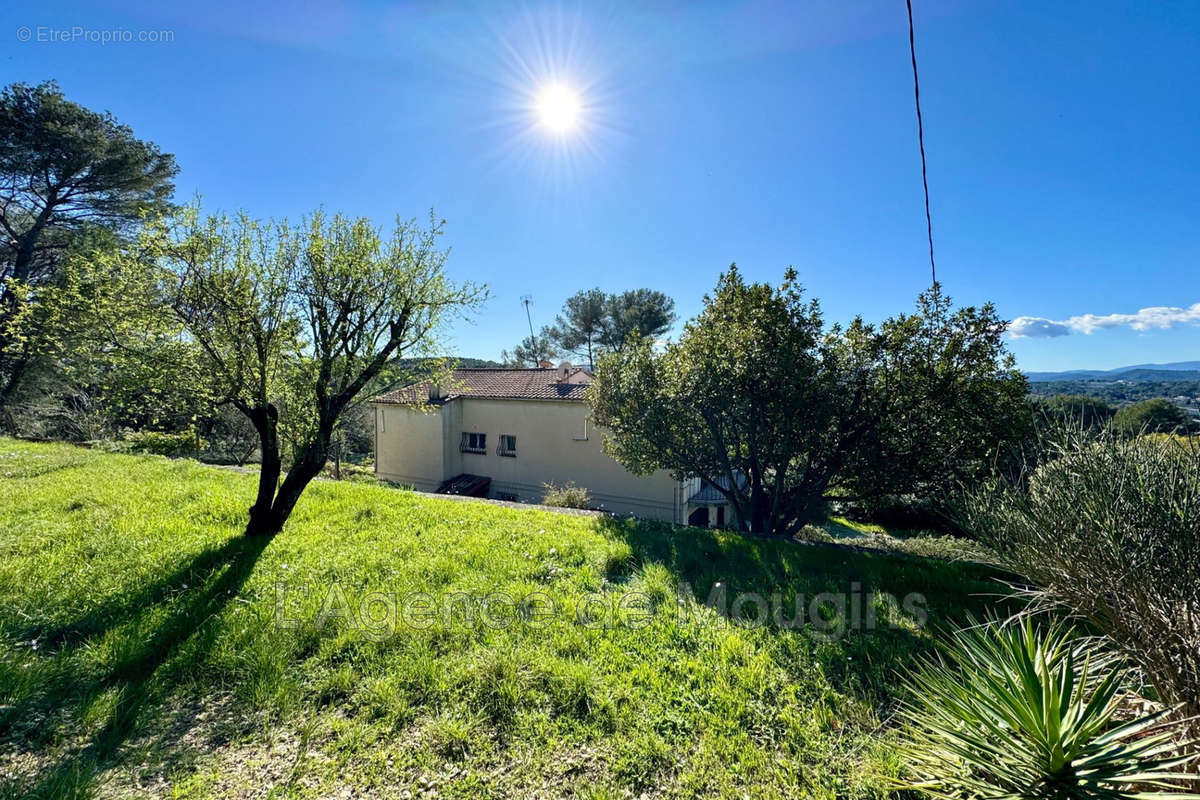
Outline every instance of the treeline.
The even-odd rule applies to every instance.
[[[1063,381],[1039,381],[1030,383],[1030,394],[1042,397],[1052,397],[1058,395],[1084,395],[1098,398],[1113,404],[1123,404],[1158,398],[1169,399],[1179,397],[1188,398],[1187,405],[1200,405],[1200,380],[1153,380],[1149,381],[1079,380]]]
[[[1168,400],[1158,397],[1119,406],[1097,397],[1079,394],[1032,398],[1032,403],[1036,419],[1044,430],[1063,427],[1094,433],[1107,429],[1124,436],[1133,436],[1145,433],[1187,434],[1196,432],[1200,426],[1194,418],[1181,408]]]
[[[5,232],[0,264],[0,421],[9,433],[77,440],[118,438],[158,452],[197,450],[217,439],[240,461],[255,452],[261,465],[257,495],[249,512],[247,534],[272,534],[280,530],[303,491],[347,437],[364,436],[362,402],[381,387],[448,368],[441,337],[450,321],[472,312],[486,296],[486,287],[452,281],[445,272],[446,252],[438,243],[445,223],[431,214],[426,224],[401,217],[385,232],[368,220],[317,211],[297,222],[259,219],[247,213],[214,214],[172,202],[175,159],[112,118],[68,101],[52,82],[36,86],[13,84],[0,95],[0,226]]]
[[[194,416],[198,408],[188,396],[188,381],[158,380],[154,370],[144,371],[114,344],[106,316],[96,314],[95,306],[114,285],[87,265],[90,252],[129,246],[145,217],[172,213],[173,179],[178,170],[173,156],[134,135],[109,114],[96,113],[66,100],[52,82],[33,87],[15,83],[0,94],[0,226],[4,233],[0,255],[0,425],[7,430],[86,439],[108,426],[178,425]]]
[[[679,340],[662,345],[645,336],[632,337],[621,350],[601,355],[589,397],[596,422],[612,431],[606,445],[614,457],[634,472],[669,470],[680,478],[701,477],[723,494],[738,528],[753,532],[788,536],[825,513],[829,502],[839,503],[844,511],[876,518],[903,517],[915,525],[953,524],[947,511],[955,493],[1000,471],[1019,469],[1022,448],[1034,433],[1034,416],[1027,400],[1027,384],[1004,345],[1005,324],[991,306],[956,308],[937,284],[919,296],[915,313],[896,315],[875,326],[857,318],[847,327],[825,325],[818,301],[806,297],[792,269],[779,286],[746,282],[735,265],[722,276],[699,316],[685,324]]]
[[[240,462],[254,455],[264,466],[250,529],[260,533],[279,529],[303,487],[335,452],[370,449],[370,427],[362,405],[376,390],[450,368],[440,336],[448,323],[471,312],[487,296],[485,287],[449,281],[439,240],[444,222],[400,220],[387,232],[367,221],[316,212],[297,223],[204,212],[172,202],[175,159],[112,118],[67,101],[53,84],[14,85],[0,95],[4,245],[0,277],[0,420],[10,433],[70,440],[118,440],[166,454],[206,452]],[[615,458],[637,473],[666,468],[682,477],[703,477],[725,494],[742,529],[788,535],[836,503],[847,513],[915,525],[953,525],[950,503],[962,489],[1030,468],[1038,432],[1048,420],[1074,419],[1127,432],[1188,430],[1170,404],[1150,403],[1115,410],[1103,403],[1067,398],[1030,405],[1028,384],[1003,343],[1004,324],[992,306],[957,308],[936,284],[919,297],[916,310],[875,324],[825,325],[818,302],[805,297],[794,270],[777,286],[747,282],[731,267],[675,342],[662,339],[675,321],[674,300],[655,290],[581,291],[568,299],[556,320],[506,358],[528,366],[563,355],[595,367],[597,380],[590,397],[596,421],[612,432],[607,445]]]
[[[1110,432],[1127,438],[1147,433],[1190,434],[1194,426],[1186,412],[1160,398],[1120,407],[1083,395],[1030,399],[1026,377],[1016,369],[1003,337],[1006,326],[991,306],[957,308],[937,284],[919,296],[915,312],[892,317],[875,326],[857,318],[849,326],[825,325],[818,301],[807,298],[792,269],[779,286],[747,282],[734,265],[720,279],[699,316],[686,323],[678,341],[662,343],[636,333],[620,347],[598,357],[596,382],[589,396],[596,422],[612,431],[606,445],[613,456],[634,472],[670,471],[680,478],[701,477],[723,495],[738,529],[789,536],[837,505],[842,513],[906,527],[935,527],[965,533],[957,507],[963,493],[998,480],[1021,480],[1047,459],[1048,441],[1062,431]]]

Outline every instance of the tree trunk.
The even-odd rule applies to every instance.
[[[14,394],[19,376],[18,372],[14,370],[6,377],[0,372],[0,382],[4,382],[0,389],[0,433],[5,433],[11,435],[17,435],[16,422],[10,407],[10,398]],[[0,348],[4,343],[0,341]]]
[[[12,344],[3,334],[7,323],[0,314],[0,430],[15,436],[18,432],[12,412],[12,403],[17,396],[19,387],[31,362],[30,346],[28,337],[20,353],[9,358],[4,357]]]
[[[277,414],[273,405],[267,410],[254,409],[252,419],[259,430],[263,449],[263,456],[256,503],[250,509],[250,518],[245,531],[247,536],[273,536],[281,531],[306,487],[323,469],[328,459],[330,432],[322,432],[306,445],[299,458],[293,462],[282,482],[279,482],[282,466],[276,431]]]
[[[239,467],[243,467],[253,454],[255,449],[259,446],[256,444],[252,444],[238,456],[236,458],[236,465]]]
[[[327,434],[318,434],[317,438],[306,446],[302,455],[290,468],[275,497],[271,510],[271,519],[275,526],[271,533],[277,533],[286,522],[305,488],[319,474],[327,462],[329,446]]]
[[[282,527],[282,522],[276,522],[272,507],[278,485],[282,465],[277,436],[278,413],[274,405],[268,404],[265,408],[261,407],[254,408],[246,412],[259,435],[262,458],[256,502],[249,510],[250,517],[245,532],[247,536],[272,535]]]
[[[26,282],[33,270],[34,256],[39,238],[49,222],[54,206],[49,201],[27,232],[19,238],[11,275],[15,281]],[[50,199],[54,199],[53,193]]]
[[[28,283],[34,266],[34,257],[38,240],[49,221],[57,201],[56,192],[52,190],[44,208],[31,227],[18,241],[12,269],[9,279],[15,283]],[[12,357],[7,365],[0,365],[7,374],[3,390],[0,394],[0,422],[7,433],[17,433],[9,405],[30,363],[29,338],[20,357]],[[8,329],[20,311],[20,301],[16,293],[9,288],[0,297],[3,301],[0,305],[0,358],[4,358],[12,346],[14,333]]]
[[[769,502],[766,494],[763,489],[761,478],[755,471],[751,473],[750,521],[750,532],[760,534],[774,532],[768,530]]]

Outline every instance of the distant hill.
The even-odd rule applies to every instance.
[[[1134,369],[1111,376],[1105,376],[1100,380],[1116,380],[1140,382],[1175,382],[1200,380],[1200,370],[1174,370],[1157,368],[1157,369],[1146,368],[1144,369]]]
[[[439,358],[412,358],[400,359],[398,364],[405,369],[418,368],[431,362],[438,362],[443,358],[447,358],[453,360],[459,368],[498,368],[505,365],[497,361],[457,356],[447,356]]]
[[[1161,364],[1145,364],[1125,366],[1109,370],[1074,370],[1059,372],[1027,372],[1026,376],[1030,382],[1085,381],[1109,382],[1114,381],[1148,382],[1169,381],[1189,381],[1200,380],[1200,361],[1184,361]]]
[[[1117,368],[1116,372],[1123,371],[1142,370],[1144,369],[1175,372],[1176,371],[1200,371],[1200,361],[1183,361],[1160,364],[1143,364],[1127,367]]]
[[[434,365],[441,363],[443,359],[452,359],[458,368],[492,368],[504,366],[499,362],[491,360],[456,356],[401,358],[386,366],[376,380],[370,392],[366,393],[359,398],[360,402],[365,402],[375,396],[410,383],[431,371]]]
[[[462,357],[458,357],[455,359],[460,368],[497,368],[505,366],[501,362],[493,360]]]

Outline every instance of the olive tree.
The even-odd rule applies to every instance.
[[[401,357],[428,355],[436,346],[440,330],[454,317],[469,312],[485,298],[485,288],[452,282],[444,270],[448,253],[437,246],[444,225],[431,217],[428,227],[400,219],[387,239],[367,220],[316,213],[299,226],[257,221],[246,216],[201,218],[195,208],[180,215],[151,225],[139,245],[160,266],[165,296],[171,309],[202,350],[215,397],[239,410],[254,425],[262,455],[257,497],[249,513],[247,535],[272,535],[282,528],[308,483],[325,467],[338,420],[355,399]],[[280,431],[292,442],[285,472]]]
[[[795,532],[818,512],[823,495],[871,423],[868,390],[869,363],[858,360],[859,350],[839,346],[837,329],[826,331],[817,301],[805,300],[795,272],[789,268],[780,287],[745,283],[735,265],[722,276],[699,316],[687,323],[679,340],[656,354],[648,337],[632,337],[621,351],[602,355],[588,397],[595,422],[608,429],[604,446],[622,464],[639,475],[666,468],[678,478],[703,477],[726,497],[738,525],[746,531],[787,535]]]

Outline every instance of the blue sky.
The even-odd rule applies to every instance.
[[[396,215],[421,216],[432,206],[447,222],[453,275],[488,282],[493,297],[472,325],[457,325],[452,339],[459,354],[492,358],[527,332],[520,296],[533,295],[534,325],[550,322],[566,296],[581,288],[656,287],[676,298],[682,317],[694,315],[719,272],[733,260],[753,279],[776,281],[793,264],[832,320],[877,319],[907,309],[929,281],[904,0],[706,3],[264,3],[45,3],[7,2],[1,51],[6,81],[56,79],[71,100],[107,110],[178,157],[180,196],[202,193],[207,208],[295,218],[319,205],[386,223]],[[1089,368],[1200,358],[1200,145],[1200,3],[914,1],[939,277],[959,303],[993,302],[1028,335],[1010,342],[1021,366],[1034,370]],[[559,138],[541,127],[529,105],[539,88],[555,80],[575,87],[583,107],[578,131]],[[170,43],[46,41],[47,30],[171,30]]]

